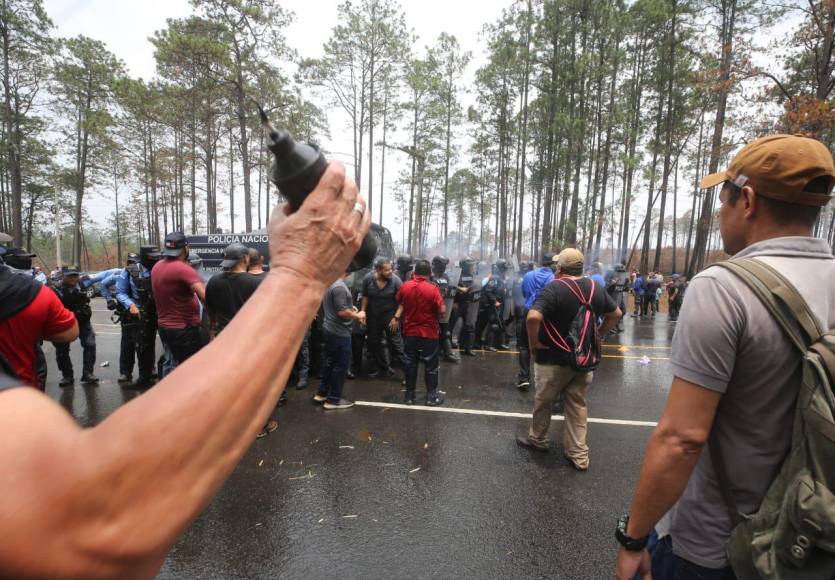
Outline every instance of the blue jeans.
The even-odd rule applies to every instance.
[[[427,400],[434,399],[437,395],[439,364],[439,340],[412,336],[405,336],[404,340],[406,367],[405,371],[406,389],[406,400],[414,400],[415,394],[419,362],[423,361],[425,368],[424,380],[427,392]]]
[[[318,394],[327,397],[328,401],[336,403],[341,399],[344,380],[350,364],[352,349],[351,336],[338,336],[324,331],[325,355],[325,363],[321,381],[318,390]]]
[[[78,319],[79,333],[79,341],[82,347],[82,376],[93,376],[96,358],[96,336],[93,328],[90,319]],[[54,344],[57,364],[64,378],[72,378],[74,374],[73,366],[70,357],[70,343]]]
[[[296,377],[297,381],[307,380],[309,375],[310,359],[309,338],[310,340],[310,329],[309,327],[305,334],[294,364],[292,372]]]
[[[652,557],[652,580],[735,580],[735,575],[730,567],[716,569],[703,567],[688,561],[678,556],[673,553],[673,539],[669,535],[659,540],[654,530],[650,537],[648,547]]]

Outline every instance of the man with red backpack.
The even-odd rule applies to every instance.
[[[519,445],[538,451],[549,451],[548,433],[553,403],[560,393],[564,394],[565,421],[564,442],[564,455],[578,471],[588,470],[587,421],[586,392],[593,378],[593,372],[600,359],[600,337],[616,326],[621,316],[620,310],[602,286],[583,276],[584,255],[576,249],[567,248],[558,255],[556,278],[543,289],[529,311],[526,324],[530,348],[534,358],[534,371],[536,390],[532,422],[528,434],[516,439]],[[597,321],[601,316],[604,322],[598,328]]]

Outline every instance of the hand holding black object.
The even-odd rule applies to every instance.
[[[295,213],[300,209],[310,193],[318,186],[328,166],[328,162],[316,146],[295,141],[287,132],[273,128],[263,110],[259,107],[262,123],[269,132],[270,142],[269,148],[275,158],[271,171],[271,179],[281,193],[287,199],[288,213]],[[356,271],[370,266],[376,254],[377,248],[376,238],[363,234],[362,244],[348,267],[348,271]],[[353,206],[352,210],[362,216],[368,209],[364,203]]]

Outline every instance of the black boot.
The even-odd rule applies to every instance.
[[[442,341],[443,358],[445,362],[458,363],[460,359],[453,351],[451,341],[448,337]]]

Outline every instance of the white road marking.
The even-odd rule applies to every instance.
[[[531,419],[532,415],[528,413],[507,412],[447,407],[434,407],[418,405],[411,405],[366,401],[355,401],[356,406],[403,409],[407,410],[435,412],[458,414],[503,417]],[[596,418],[589,417],[587,422],[592,423],[633,426],[642,427],[655,427],[658,422]],[[558,415],[553,415],[552,420],[564,420],[564,416]]]

